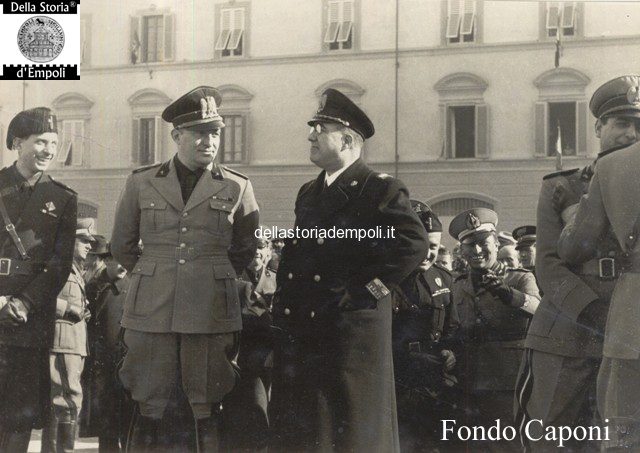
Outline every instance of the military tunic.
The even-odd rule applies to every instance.
[[[67,280],[72,265],[75,237],[77,198],[75,192],[44,174],[32,188],[18,171],[15,164],[0,170],[0,195],[30,259],[24,261],[4,226],[0,232],[0,295],[20,297],[30,307],[27,323],[16,327],[0,326],[0,427],[13,426],[20,430],[29,429],[36,423],[44,403],[49,400],[48,354],[53,341],[56,305],[56,298]]]
[[[276,353],[272,407],[274,430],[274,448],[284,450],[394,451],[398,449],[398,438],[391,349],[391,297],[380,292],[376,298],[364,286],[377,277],[386,285],[399,284],[426,256],[428,248],[425,229],[411,208],[407,190],[399,180],[373,172],[359,159],[350,166],[323,192],[325,173],[321,173],[317,179],[302,186],[296,200],[296,226],[301,229],[366,228],[380,227],[389,234],[387,227],[395,227],[395,237],[358,239],[353,238],[303,237],[287,240],[278,272],[279,294],[274,298],[273,317],[280,336]]]

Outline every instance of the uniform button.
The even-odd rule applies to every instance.
[[[319,238],[317,241],[318,244],[321,245],[325,243],[323,242],[325,242],[323,238]]]
[[[184,264],[187,262],[183,259],[180,259],[179,262],[179,264]]]
[[[290,310],[289,308],[285,308],[284,310],[284,314],[288,316],[289,314],[290,316]]]
[[[150,206],[153,207],[155,206],[155,203],[151,202],[153,203],[150,203]]]
[[[291,280],[292,278],[293,280],[293,274],[291,273],[290,272],[287,276],[287,278]]]
[[[181,232],[187,232],[187,227],[182,227],[181,230]]]
[[[297,239],[294,239],[292,242],[293,245],[296,245],[298,241]]]
[[[478,302],[480,301],[480,298],[479,297],[475,297],[475,301]]]
[[[483,321],[479,318],[476,318],[476,324],[481,324],[482,322]]]
[[[187,217],[188,216],[188,212],[183,212],[182,217]]]
[[[623,252],[625,253],[622,253],[622,256],[625,258],[627,258],[631,255],[627,252]]]
[[[181,243],[179,247],[181,248],[185,248],[186,246],[186,244],[185,243]]]
[[[227,208],[226,205],[222,205],[222,209],[226,209]]]
[[[633,240],[634,238],[634,236],[633,235],[629,235],[629,240]]]
[[[315,317],[315,313],[316,312],[312,311],[310,313],[310,318],[314,318]]]
[[[321,279],[320,275],[314,275],[313,279],[314,279],[315,282],[319,282]]]

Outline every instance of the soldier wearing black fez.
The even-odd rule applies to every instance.
[[[638,178],[640,167],[640,142],[607,155],[598,160],[587,194],[583,196],[578,204],[566,208],[563,214],[566,224],[558,242],[559,257],[572,265],[580,265],[598,259],[602,237],[613,234],[621,250],[620,254],[612,259],[616,274],[622,273],[615,281],[615,288],[611,296],[605,331],[601,363],[597,383],[598,408],[603,419],[607,420],[611,435],[602,442],[602,451],[638,451],[640,447],[640,392],[638,388],[638,380],[640,376],[640,357],[638,293],[640,286],[640,263],[637,238],[640,231],[640,186]],[[635,107],[626,112],[627,129],[625,133],[629,139],[640,136],[640,76],[628,77],[632,85],[626,93],[625,102]]]
[[[443,231],[441,222],[429,206],[419,201],[411,200],[412,206],[427,231],[429,246],[428,256],[401,284],[394,304],[393,323],[393,350],[401,447],[403,451],[423,450],[428,444],[434,446],[440,438],[441,419],[451,419],[455,403],[448,390],[458,382],[453,375],[456,362],[452,340],[459,323],[458,317],[452,302],[452,277],[450,271],[435,262]]]
[[[53,343],[57,296],[66,282],[72,266],[76,226],[77,196],[75,192],[44,173],[56,155],[58,138],[56,117],[49,108],[40,107],[21,112],[12,119],[7,131],[6,147],[18,153],[18,159],[12,166],[0,169],[0,308],[0,452],[26,452],[32,429],[42,423],[49,396],[49,349]]]
[[[469,264],[469,273],[459,277],[453,283],[453,300],[460,319],[460,338],[465,344],[459,367],[469,405],[468,418],[464,424],[483,425],[493,425],[498,417],[503,425],[512,425],[513,390],[522,354],[528,322],[538,306],[540,297],[533,273],[522,268],[508,268],[497,260],[499,244],[495,227],[498,221],[497,213],[489,209],[477,208],[459,213],[450,223],[449,234],[461,242],[461,253]]]
[[[219,90],[203,85],[190,91],[169,105],[162,113],[162,119],[173,124],[171,136],[177,147],[177,154],[167,162],[136,170],[128,178],[116,210],[112,241],[112,253],[131,275],[131,285],[125,302],[122,325],[125,329],[124,341],[128,349],[120,373],[121,380],[138,405],[139,412],[131,438],[130,449],[152,449],[165,442],[160,423],[174,388],[180,384],[188,400],[195,419],[199,452],[218,449],[219,404],[236,383],[237,373],[234,361],[238,351],[241,312],[235,280],[254,256],[256,245],[255,230],[258,226],[258,208],[250,181],[242,174],[214,163],[220,142],[220,132],[224,124],[217,110],[222,100]],[[141,239],[143,246],[142,253],[137,245]]]
[[[638,140],[638,121],[640,106],[633,95],[639,84],[640,76],[630,75],[615,78],[600,86],[592,96],[589,107],[596,120],[595,130],[600,142],[600,152],[594,162],[586,167],[553,173],[544,177],[538,203],[536,241],[536,273],[544,298],[531,323],[526,342],[526,350],[518,382],[517,419],[518,425],[525,426],[529,419],[541,419],[546,426],[588,426],[598,420],[595,406],[596,380],[602,356],[603,337],[611,295],[621,269],[622,251],[614,235],[610,231],[602,236],[591,259],[581,264],[567,263],[558,256],[557,246],[568,210],[587,192],[597,160],[604,156],[633,144]],[[530,446],[533,450],[550,448],[545,442],[532,442]],[[584,443],[572,447],[584,448]],[[536,437],[541,433],[531,432]]]
[[[398,284],[411,273],[426,256],[428,248],[425,230],[410,205],[408,191],[402,182],[387,175],[372,171],[360,158],[363,142],[374,134],[373,124],[361,109],[338,90],[328,89],[322,95],[317,112],[309,122],[310,160],[323,170],[316,179],[302,185],[295,204],[296,226],[302,229],[382,228],[388,236],[358,240],[352,237],[334,238],[316,237],[288,239],[284,248],[277,279],[279,291],[274,298],[273,315],[280,342],[276,348],[271,419],[274,426],[273,447],[276,451],[304,451],[327,450],[352,451],[395,451],[399,449],[391,345],[391,320],[392,310],[390,286]]]

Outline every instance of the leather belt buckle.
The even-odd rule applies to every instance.
[[[10,275],[11,266],[11,262],[12,260],[8,258],[0,258],[0,276],[6,276]]]
[[[598,261],[599,278],[604,279],[612,279],[616,278],[617,271],[616,267],[616,263],[614,258],[601,258]]]

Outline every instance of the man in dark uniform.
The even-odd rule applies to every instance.
[[[140,408],[130,447],[134,449],[153,448],[161,442],[160,423],[175,386],[181,384],[193,412],[200,452],[218,449],[219,402],[236,384],[235,360],[238,348],[241,313],[235,280],[254,256],[256,245],[255,231],[258,225],[258,208],[250,181],[246,176],[214,163],[220,141],[220,131],[224,124],[217,110],[222,98],[217,88],[203,86],[190,91],[168,106],[161,115],[164,120],[173,124],[172,137],[177,147],[177,154],[168,162],[134,171],[128,178],[116,210],[112,241],[112,253],[131,275],[131,284],[125,303],[122,324],[125,329],[124,341],[128,349],[120,373],[121,380]],[[139,252],[138,241],[143,242],[143,251]]]
[[[408,192],[403,183],[387,175],[374,172],[360,159],[363,142],[374,134],[373,124],[361,109],[338,90],[328,89],[322,95],[319,109],[309,122],[310,160],[323,169],[318,178],[301,186],[296,202],[296,227],[305,231],[298,237],[286,242],[278,274],[279,295],[274,296],[273,317],[281,336],[276,352],[272,409],[274,429],[273,447],[278,451],[338,450],[343,451],[397,451],[398,438],[391,344],[391,294],[388,286],[400,283],[426,256],[428,247],[424,228],[410,206]],[[359,239],[353,236],[358,229],[365,231],[380,226],[382,234]],[[333,238],[321,233],[337,231]]]
[[[508,268],[497,260],[499,244],[495,228],[499,219],[494,211],[484,208],[476,208],[458,214],[452,221],[449,228],[450,235],[460,241],[462,254],[469,264],[469,273],[456,279],[453,285],[453,298],[461,323],[461,337],[465,344],[464,351],[459,359],[463,363],[460,368],[464,388],[470,403],[471,420],[465,420],[465,425],[493,425],[498,418],[503,426],[512,424],[513,390],[522,353],[528,322],[537,307],[540,298],[533,273],[522,268]]]
[[[0,220],[2,227],[0,234],[0,452],[26,452],[32,428],[41,423],[49,397],[48,357],[53,338],[56,309],[56,297],[66,282],[71,269],[74,251],[77,203],[76,193],[43,173],[56,155],[58,138],[56,118],[48,108],[40,107],[21,112],[12,119],[7,131],[6,147],[18,152],[18,160],[11,166],[0,170]]]
[[[517,242],[515,248],[519,254],[519,259],[521,267],[531,271],[535,274],[536,242],[536,225],[524,225],[513,230],[513,237]]]
[[[447,389],[457,381],[450,374],[457,362],[449,341],[458,326],[458,316],[453,308],[451,291],[452,277],[450,272],[436,263],[442,232],[442,224],[429,206],[419,201],[411,200],[412,207],[426,228],[429,244],[429,254],[413,273],[402,282],[394,304],[393,325],[393,351],[401,446],[403,451],[420,451],[440,439],[440,419],[453,419],[452,400],[445,397]]]
[[[517,424],[523,428],[530,419],[541,419],[545,426],[588,426],[599,421],[594,420],[596,379],[602,355],[602,343],[609,302],[620,268],[620,248],[614,236],[608,232],[601,238],[594,258],[580,265],[569,265],[558,257],[557,245],[564,223],[562,213],[567,207],[578,202],[581,195],[586,193],[593,173],[595,162],[586,167],[553,173],[544,177],[537,208],[537,243],[536,274],[544,295],[541,306],[532,320],[526,340],[526,350],[518,381],[516,398]],[[639,76],[623,76],[611,80],[599,87],[591,98],[590,109],[596,119],[596,135],[600,140],[600,157],[636,142],[639,138],[636,119],[640,113],[640,106],[627,100],[627,92],[638,85]],[[553,447],[543,441],[530,444],[533,450]],[[537,438],[541,433],[531,432]],[[585,448],[583,444],[574,447]]]

